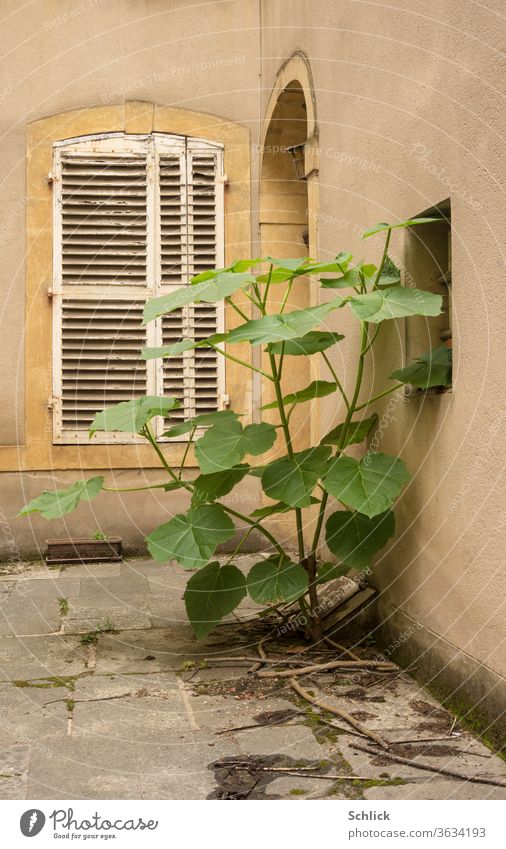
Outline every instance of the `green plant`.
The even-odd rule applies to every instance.
[[[105,534],[97,529],[93,535],[93,538],[98,541],[106,541],[110,538]]]
[[[104,623],[98,625],[92,630],[83,634],[82,634],[80,642],[84,645],[96,644],[101,633],[115,633],[116,630],[108,618]]]
[[[60,613],[64,616],[68,615],[69,607],[69,603],[67,598],[63,597],[59,597],[57,601],[58,601],[58,605]]]
[[[137,432],[150,443],[168,477],[165,481],[138,489],[184,490],[191,499],[190,508],[157,528],[146,538],[150,553],[156,561],[177,560],[183,568],[199,570],[188,580],[184,600],[196,637],[202,638],[249,594],[254,601],[270,606],[298,602],[314,640],[322,632],[317,585],[352,568],[364,569],[395,532],[394,503],[410,476],[401,458],[368,451],[360,460],[347,453],[349,446],[362,443],[376,423],[378,415],[363,416],[367,406],[412,380],[414,367],[417,386],[431,387],[436,367],[439,381],[444,376],[440,356],[420,357],[415,365],[394,373],[397,382],[371,398],[361,398],[365,364],[384,322],[411,315],[436,316],[441,311],[441,296],[401,286],[400,272],[387,254],[393,230],[434,220],[416,219],[393,225],[381,224],[363,233],[365,238],[381,232],[386,238],[379,267],[361,262],[353,265],[351,253],[340,252],[332,261],[263,258],[240,261],[227,268],[207,271],[194,277],[189,285],[147,302],[144,317],[145,324],[188,303],[226,301],[243,322],[237,328],[202,339],[183,339],[168,347],[144,349],[141,355],[145,360],[176,357],[191,349],[206,347],[260,375],[273,387],[275,400],[262,408],[276,410],[279,421],[242,424],[240,412],[226,410],[197,416],[168,428],[164,435],[169,438],[187,434],[188,440],[181,466],[173,469],[149,425],[153,416],[168,416],[181,405],[175,397],[148,396],[117,404],[96,414],[90,429],[90,439],[96,431]],[[322,438],[320,444],[295,452],[289,422],[297,405],[338,392],[346,409],[344,420]],[[351,392],[346,391],[327,353],[344,338],[340,333],[318,329],[325,318],[347,307],[358,321],[361,345],[355,362],[355,378]],[[48,519],[70,512],[83,500],[90,500],[102,490],[118,492],[98,476],[56,492],[45,492],[26,506],[21,514],[38,511]],[[283,368],[288,357],[320,357],[329,379],[315,380],[306,388],[285,394],[282,385]],[[219,501],[248,475],[259,477],[263,491],[273,502],[246,515]],[[299,276],[317,275],[328,300],[307,309],[287,311],[292,284]],[[233,561],[254,529],[265,536],[271,552],[244,576]],[[298,554],[293,561],[284,546],[268,526],[269,518],[278,513],[292,513]],[[324,541],[339,561],[337,568],[318,561],[329,497],[341,505],[327,516]],[[238,532],[234,520],[245,526],[231,556],[223,564],[212,558],[219,544],[227,542]],[[263,359],[252,362],[238,358],[233,345],[246,342],[264,353]],[[195,480],[185,476],[185,462],[192,443],[200,472]],[[248,298],[257,313],[250,319],[232,296],[238,291]],[[305,511],[317,504],[318,517],[309,539]],[[268,309],[271,290],[283,287],[278,312]],[[274,460],[251,462],[275,446],[278,456]],[[251,273],[260,262],[269,264],[267,272]]]

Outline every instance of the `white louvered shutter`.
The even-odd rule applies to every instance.
[[[176,419],[219,407],[224,377],[216,362],[216,354],[188,355],[158,362],[139,360],[139,351],[146,345],[170,344],[185,337],[200,338],[223,327],[223,306],[189,307],[142,327],[142,310],[147,299],[188,283],[192,275],[223,262],[221,152],[217,146],[168,135],[134,136],[114,134],[55,145],[54,180],[54,355],[53,370],[54,442],[87,442],[89,425],[99,409],[146,394],[175,394],[184,404]],[[137,437],[121,434],[96,434],[95,441],[112,442],[136,441]],[[154,424],[160,437],[166,423],[160,420]]]
[[[160,292],[166,292],[182,283],[188,285],[193,276],[203,271],[222,266],[224,261],[222,151],[220,147],[198,140],[188,140],[183,157],[177,163],[175,155],[161,149],[158,156],[158,183],[160,214]],[[166,424],[219,409],[224,391],[224,376],[223,359],[211,349],[198,349],[163,361],[162,368],[163,395],[176,395],[181,401],[183,407],[173,412]],[[161,318],[162,345],[170,345],[182,338],[202,339],[224,329],[224,304],[206,304],[190,305]],[[181,243],[179,254],[176,247]]]

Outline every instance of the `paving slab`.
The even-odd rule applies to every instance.
[[[25,798],[30,756],[30,746],[22,743],[16,743],[16,744],[0,749],[0,799],[20,799]]]
[[[50,676],[73,675],[87,671],[88,652],[81,644],[79,638],[64,635],[44,636],[33,637],[11,637],[0,639],[0,679],[5,681],[20,680],[26,680]]]
[[[13,594],[1,605],[0,616],[0,636],[33,635],[43,635],[57,632],[60,627],[60,614],[56,597],[52,598],[47,596],[36,599]]]
[[[398,764],[352,748],[369,742],[351,733],[329,732],[309,721],[286,681],[263,681],[248,673],[248,664],[214,662],[220,657],[255,653],[255,639],[221,628],[198,643],[186,618],[182,595],[189,574],[173,563],[158,564],[138,558],[120,563],[82,565],[53,571],[30,563],[25,573],[0,577],[0,709],[3,719],[0,731],[0,798],[171,799],[239,798],[296,800],[333,798],[400,799],[505,799],[506,788],[467,782],[416,769],[417,761],[506,783],[506,764],[463,728],[431,695],[405,674],[372,677],[371,672],[312,676],[309,686],[352,714],[368,728],[378,730],[392,743],[391,751],[411,755],[412,765]],[[273,764],[315,764],[335,775],[360,775],[381,783],[377,785],[276,773],[260,765]],[[282,710],[302,711],[280,724],[258,724],[259,715]],[[118,631],[97,633],[96,640],[83,645],[80,635],[109,621]],[[242,616],[252,616],[258,607],[246,601],[242,606]],[[253,554],[238,563],[245,570],[260,558]],[[68,613],[61,613],[58,598],[68,599]]]

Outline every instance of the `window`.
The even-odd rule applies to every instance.
[[[97,410],[144,394],[175,395],[183,404],[173,415],[176,420],[219,409],[224,388],[223,359],[210,349],[186,352],[181,357],[144,362],[138,358],[141,347],[167,345],[184,337],[201,338],[223,329],[224,305],[203,304],[188,306],[143,327],[142,316],[145,301],[185,284],[197,273],[223,264],[223,146],[198,139],[160,133],[141,136],[115,133],[54,143],[53,343],[53,442],[58,443],[88,443],[88,428]],[[130,442],[137,438],[121,434],[96,434],[95,441]],[[153,423],[160,439],[167,424],[161,418]]]
[[[408,285],[441,295],[443,300],[441,314],[435,318],[411,317],[406,322],[406,362],[410,363],[415,358],[441,346],[452,348],[452,294],[451,211],[450,199],[448,199],[412,217],[434,217],[440,220],[413,228],[407,231],[405,237],[405,278]],[[433,394],[439,392],[439,388],[427,390]]]

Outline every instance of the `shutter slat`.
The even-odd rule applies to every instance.
[[[63,242],[62,251],[62,286],[82,283],[99,285],[110,284],[120,285],[127,280],[139,286],[146,286],[147,208],[147,158],[145,154],[125,156],[110,154],[84,157],[65,153],[61,159],[61,209]],[[118,254],[118,243],[123,247]]]
[[[139,359],[139,351],[146,343],[146,328],[142,326],[143,302],[76,300],[68,300],[64,298],[62,304],[62,421],[64,429],[74,432],[87,430],[96,412],[112,404],[146,394],[146,362]]]

